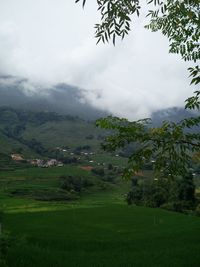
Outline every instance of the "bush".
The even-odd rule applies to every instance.
[[[193,177],[191,173],[189,173],[187,174],[181,178],[182,179],[178,181],[178,197],[180,200],[194,202],[195,200],[195,186],[193,181]]]
[[[127,195],[127,200],[128,204],[130,204],[134,203],[138,205],[138,204],[142,204],[146,206],[153,207],[159,207],[163,204],[165,203],[168,198],[168,188],[166,182],[163,180],[159,181],[149,180],[144,180],[139,183],[137,179],[135,178],[133,179],[132,180],[132,189]]]
[[[74,192],[67,192],[62,190],[50,191],[46,191],[42,190],[40,191],[36,191],[33,195],[32,197],[36,200],[45,201],[66,201],[75,200],[79,199],[79,196]]]
[[[193,181],[193,177],[191,173],[187,173],[182,177],[178,177],[175,181],[167,179],[161,179],[157,180],[157,179],[140,180],[139,183],[136,178],[132,179],[132,189],[127,195],[126,199],[129,204],[135,203],[137,205],[143,205],[151,207],[161,207],[166,209],[175,211],[180,212],[184,212],[190,210],[194,210],[196,204],[195,193],[195,187]]]
[[[186,212],[190,210],[193,210],[194,206],[191,202],[187,201],[173,201],[175,202],[171,202],[163,204],[163,205],[160,207],[171,211],[182,212]]]
[[[113,170],[113,166],[110,162],[108,165],[108,170]]]
[[[165,203],[167,199],[167,195],[166,190],[160,187],[156,187],[158,188],[155,188],[155,192],[153,192],[153,194],[149,196],[149,198],[146,203],[146,206],[153,207],[159,207]]]
[[[129,192],[128,193],[126,197],[126,200],[129,205],[133,204],[133,203],[137,205],[141,204],[142,202],[143,195],[142,191],[140,187],[136,187],[134,188]]]
[[[82,189],[88,187],[92,186],[93,185],[92,181],[89,180],[85,178],[76,177],[68,176],[62,176],[60,177],[62,180],[61,185],[61,189],[69,191],[81,192]]]
[[[62,179],[61,188],[68,191],[69,191],[73,190],[77,192],[80,192],[82,188],[82,183],[81,178],[77,177],[79,178],[76,177],[69,176],[65,177],[64,177],[63,181]]]

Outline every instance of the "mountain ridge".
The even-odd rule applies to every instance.
[[[25,110],[42,111],[55,112],[63,115],[67,115],[78,116],[84,119],[94,120],[101,117],[108,115],[108,113],[93,106],[92,104],[85,100],[83,92],[84,90],[74,86],[62,83],[56,85],[51,87],[33,89],[35,88],[29,84],[28,80],[12,76],[8,76],[0,75],[0,107],[4,106],[23,109]]]

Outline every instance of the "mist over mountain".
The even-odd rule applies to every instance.
[[[187,110],[183,108],[174,107],[172,108],[165,109],[159,110],[157,111],[152,113],[151,117],[152,121],[155,126],[159,126],[162,122],[166,120],[169,121],[178,122],[184,119],[185,118],[193,117],[198,115],[197,112],[192,111],[187,109]]]
[[[102,141],[101,136],[104,130],[95,128],[94,123],[89,122],[98,118],[108,116],[107,112],[98,109],[92,106],[85,98],[86,91],[70,85],[64,84],[59,84],[50,88],[40,88],[36,85],[32,85],[28,80],[12,76],[6,76],[0,75],[0,138],[4,148],[4,153],[10,153],[13,151],[22,151],[26,154],[36,155],[45,151],[50,148],[60,146],[64,144],[70,147],[77,146],[98,144]],[[164,120],[177,122],[185,118],[194,116],[194,112],[180,108],[175,107],[173,108],[159,110],[151,114],[152,122],[153,127],[160,126]],[[195,127],[192,131],[199,131],[199,127]],[[92,139],[87,139],[92,136]]]
[[[94,120],[100,117],[104,117],[108,115],[108,112],[99,109],[90,104],[88,100],[86,100],[85,96],[87,93],[87,91],[74,86],[62,83],[58,84],[53,87],[40,88],[38,85],[33,85],[26,79],[21,78],[7,75],[0,75],[0,107],[4,106],[9,107],[20,109],[36,111],[56,112],[62,115],[66,115],[77,116],[84,119]],[[177,122],[185,118],[190,117],[195,115],[191,110],[186,110],[183,108],[174,107],[174,108],[161,109],[151,114],[152,121],[155,126],[159,126],[164,120],[167,120]]]
[[[28,80],[24,79],[20,79],[12,76],[8,76],[0,75],[0,106],[6,106],[10,107],[23,109],[28,110],[39,111],[56,112],[63,115],[68,114],[74,116],[78,116],[85,119],[89,119],[93,120],[108,114],[106,112],[96,108],[92,106],[89,102],[85,100],[84,95],[85,91],[77,87],[65,84],[59,84],[53,87],[49,88],[37,88],[37,90],[34,90],[34,86],[31,85]]]

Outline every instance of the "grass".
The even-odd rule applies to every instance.
[[[113,198],[118,192],[124,190],[124,193],[128,190],[126,184],[124,189],[124,184],[119,183],[119,181],[117,185],[107,183],[103,181],[99,178],[95,176],[90,172],[82,170],[79,166],[67,165],[62,167],[40,168],[36,168],[19,169],[12,171],[0,171],[0,209],[11,212],[21,212],[25,211],[57,209],[59,206],[59,209],[63,209],[63,206],[58,203],[53,202],[35,201],[33,196],[43,193],[48,195],[50,193],[56,192],[60,189],[61,181],[60,176],[69,176],[67,175],[78,177],[89,180],[95,185],[90,188],[83,190],[81,198],[89,200],[91,196],[93,202],[97,195],[98,201],[100,200],[105,201],[104,196],[100,197],[99,196],[104,193],[105,189],[108,190],[112,190],[111,194],[106,194],[106,198]]]
[[[17,236],[21,241],[12,246],[8,255],[8,262],[11,267],[34,266],[48,267],[52,266],[85,266],[83,267],[95,266],[199,266],[200,256],[199,252],[200,246],[200,219],[196,217],[191,217],[180,214],[172,213],[163,210],[138,207],[130,207],[126,205],[118,204],[115,205],[110,203],[104,206],[94,206],[72,207],[65,210],[6,214],[5,221],[6,229],[10,230],[13,236]]]
[[[53,168],[47,169],[31,168],[23,170],[0,172],[1,189],[0,196],[0,208],[4,210],[3,228],[10,232],[10,236],[14,238],[7,256],[8,266],[13,267],[107,267],[113,266],[118,267],[147,267],[178,266],[192,267],[199,266],[200,258],[200,218],[161,210],[142,207],[128,206],[124,201],[123,196],[127,191],[128,183],[122,182],[112,186],[106,190],[100,190],[83,191],[79,200],[67,202],[48,202],[36,201],[31,198],[11,197],[9,191],[14,188],[33,189],[38,190],[46,188],[51,189],[58,185],[58,176],[63,174],[78,175],[92,178],[93,175],[74,166],[66,166],[62,168]]]
[[[111,163],[113,166],[124,167],[127,165],[127,158],[119,157],[115,156],[115,154],[111,155],[111,154],[101,152],[100,154],[100,152],[94,155],[90,156],[92,160],[94,160],[95,164],[96,162],[101,163],[107,163],[105,164]]]
[[[97,135],[101,133],[101,131],[95,127],[94,123],[88,123],[85,121],[63,121],[59,122],[48,122],[43,124],[39,126],[29,124],[23,134],[24,138],[29,140],[37,136],[37,140],[41,142],[45,147],[51,147],[49,148],[60,146],[68,146],[72,148],[82,145],[89,145],[95,148],[99,148],[100,142],[96,139]],[[92,133],[95,139],[89,140],[85,138]]]

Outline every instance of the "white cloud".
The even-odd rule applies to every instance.
[[[93,24],[99,20],[96,11],[95,1],[88,2],[84,12],[80,6],[75,5],[74,1],[58,0],[44,0],[40,1],[30,0],[1,0],[0,5],[0,72],[9,74],[18,75],[30,79],[31,82],[47,86],[62,82],[70,83],[87,89],[86,97],[96,106],[107,109],[115,114],[132,118],[137,118],[141,116],[149,116],[151,111],[176,105],[181,106],[184,100],[192,91],[188,84],[186,66],[177,56],[168,55],[168,41],[158,34],[151,33],[143,29],[143,18],[137,21],[130,36],[124,42],[119,42],[115,48],[111,45],[95,45]]]

